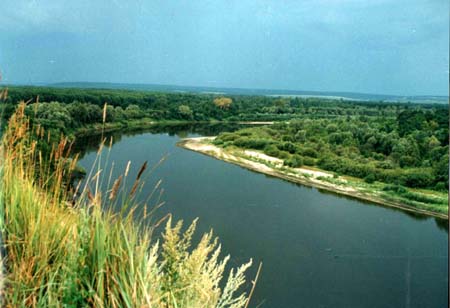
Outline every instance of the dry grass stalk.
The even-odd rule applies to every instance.
[[[135,218],[136,205],[130,197],[117,205],[130,210],[125,213],[114,212],[106,206],[88,206],[88,204],[101,205],[101,191],[96,190],[94,195],[87,185],[82,191],[74,207],[67,207],[69,192],[62,188],[76,162],[64,149],[69,144],[63,138],[48,157],[37,151],[40,140],[36,136],[46,137],[41,128],[32,128],[24,113],[25,103],[21,103],[9,123],[8,128],[3,136],[0,160],[0,226],[8,255],[4,303],[6,307],[26,306],[35,307],[83,307],[87,306],[102,307],[244,307],[248,301],[246,293],[236,293],[245,282],[244,272],[250,266],[251,262],[231,271],[223,288],[219,285],[225,275],[225,266],[230,257],[220,258],[220,245],[210,232],[204,235],[197,246],[191,248],[191,241],[196,225],[196,220],[183,233],[181,221],[173,225],[170,214],[159,221],[157,225],[167,220],[162,242],[150,240],[155,228]],[[117,179],[112,188],[110,198],[116,202],[130,168],[129,162],[123,176]],[[147,167],[144,163],[135,180],[140,181]],[[95,178],[97,188],[101,177],[98,171]],[[92,182],[88,177],[86,184]]]

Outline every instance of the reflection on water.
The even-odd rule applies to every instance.
[[[192,134],[203,136],[215,136],[222,132],[230,132],[238,130],[245,127],[251,127],[255,125],[232,123],[188,123],[184,124],[156,124],[150,127],[142,129],[131,129],[120,131],[106,132],[103,134],[97,134],[90,136],[85,136],[76,138],[73,149],[75,153],[79,153],[80,160],[87,153],[97,151],[100,144],[103,139],[106,140],[106,146],[120,142],[125,137],[129,137],[145,133],[159,134],[163,133],[172,136],[176,136],[180,138],[185,138]]]
[[[445,230],[448,234],[449,230],[449,221],[447,220],[442,219],[438,218],[435,218],[436,225],[440,228],[438,229]]]
[[[234,130],[220,125],[213,126],[154,127],[150,130],[112,134],[114,142],[110,152],[110,161],[114,161],[113,179],[123,172],[129,160],[133,162],[129,178],[135,178],[142,163],[147,160],[150,167],[154,165],[164,156],[168,158],[147,179],[143,191],[144,195],[151,192],[158,180],[162,180],[164,207],[158,211],[161,216],[168,212],[172,213],[175,219],[183,219],[188,222],[199,216],[200,220],[197,235],[212,228],[219,237],[224,251],[232,256],[231,265],[240,264],[253,257],[256,264],[263,260],[263,270],[254,295],[254,306],[262,302],[264,307],[448,307],[448,233],[446,229],[448,222],[364,202],[277,179],[180,148],[175,145],[182,136],[214,135],[223,130]],[[85,146],[81,163],[88,170],[93,163],[100,138],[84,138],[80,144]]]

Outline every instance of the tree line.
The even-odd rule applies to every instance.
[[[143,91],[31,87],[12,87],[1,103],[3,119],[8,119],[20,100],[29,101],[26,112],[32,121],[51,132],[57,139],[60,133],[69,134],[84,126],[99,123],[124,123],[146,119],[154,121],[177,120],[194,122],[203,121],[248,121],[269,120],[278,122],[270,127],[246,129],[233,133],[224,133],[217,138],[216,143],[225,146],[231,145],[262,150],[269,155],[283,159],[286,165],[296,167],[303,165],[314,166],[327,170],[364,179],[368,182],[379,181],[419,188],[448,189],[448,105],[415,105],[411,104],[358,101],[330,100],[315,98],[258,96],[234,95],[228,96],[208,94],[178,93],[163,93]],[[107,106],[104,114],[103,107],[106,102]]]
[[[284,97],[233,95],[225,97],[220,95],[185,93],[166,93],[112,89],[89,89],[34,87],[10,87],[8,91],[8,97],[2,103],[2,113],[4,118],[9,118],[20,100],[32,102],[38,100],[42,103],[53,103],[43,109],[53,109],[52,113],[57,112],[59,116],[70,115],[73,119],[65,124],[75,126],[102,121],[101,110],[106,102],[109,106],[107,117],[110,122],[134,119],[148,118],[160,120],[209,121],[214,120],[225,121],[249,121],[288,120],[294,117],[313,118],[334,118],[344,116],[392,117],[411,106],[407,104],[392,104],[381,102],[333,100],[318,98]],[[421,105],[423,109],[445,108],[445,106],[433,105]],[[50,117],[50,112],[45,116]]]
[[[401,110],[395,117],[369,117],[365,116],[351,117],[339,117],[332,119],[293,119],[288,122],[282,122],[262,128],[252,128],[240,130],[233,133],[222,133],[214,142],[222,147],[233,146],[262,150],[265,154],[282,159],[285,165],[293,167],[314,166],[343,175],[361,178],[370,183],[376,181],[416,188],[428,188],[438,190],[448,190],[448,110],[439,108],[427,109],[418,107]]]

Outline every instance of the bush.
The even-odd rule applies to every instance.
[[[315,160],[313,158],[309,157],[303,157],[303,164],[309,166],[314,166],[315,164]]]
[[[405,167],[416,166],[418,161],[416,157],[415,159],[414,157],[405,155],[406,156],[402,156],[399,160],[399,163],[400,167],[404,168]]]
[[[295,141],[293,136],[289,135],[283,135],[282,137],[282,141],[293,142]]]
[[[297,147],[291,142],[284,142],[282,143],[277,145],[280,150],[285,151],[286,151],[292,154],[296,152]]]
[[[416,171],[407,173],[404,175],[404,179],[405,185],[409,187],[422,188],[429,187],[433,181],[433,176],[429,173],[423,171],[425,170],[419,170],[421,171]]]
[[[267,145],[264,149],[264,154],[274,157],[278,157],[280,153],[280,151],[275,145],[271,144],[272,145]]]
[[[293,156],[288,159],[284,161],[284,165],[286,165],[290,167],[297,168],[301,167],[303,164],[303,159],[300,155],[296,154],[293,155]]]
[[[266,139],[257,138],[242,137],[240,137],[234,141],[234,144],[239,147],[246,148],[256,149],[260,150],[265,148],[269,143],[270,145],[270,141]]]
[[[232,133],[226,132],[221,134],[215,139],[218,140],[222,140],[224,142],[229,141],[233,141],[240,137],[239,136],[239,135]]]
[[[280,151],[277,157],[284,160],[289,158],[290,156],[290,154],[288,152],[284,151]]]
[[[391,191],[399,193],[406,193],[407,191],[408,190],[404,187],[400,185],[393,185],[392,184],[384,186],[382,190],[385,191]]]
[[[385,161],[378,162],[376,165],[377,168],[386,169],[391,169],[395,168],[395,166],[393,162],[389,160],[383,160]]]
[[[435,185],[435,189],[439,191],[448,191],[449,187],[447,186],[445,182],[439,182]]]
[[[253,134],[249,131],[243,130],[244,131],[239,131],[236,133],[240,136],[250,136]]]
[[[370,175],[367,175],[364,179],[365,182],[370,184],[374,182],[375,182],[376,178],[377,177],[373,174],[368,174]]]
[[[301,147],[299,155],[300,153],[303,156],[309,156],[307,157],[317,158],[318,156],[318,152],[312,148],[306,147],[307,148],[302,148]]]
[[[385,157],[383,154],[379,153],[372,153],[372,156],[375,160],[382,161],[386,158]]]
[[[211,142],[215,145],[219,145],[219,146],[224,144],[224,141],[223,140],[219,138],[216,138]]]

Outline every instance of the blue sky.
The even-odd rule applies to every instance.
[[[45,83],[78,81],[167,84],[201,86],[357,92],[408,95],[449,95],[449,0],[392,0],[364,1],[360,0],[256,1],[174,1],[64,0],[2,0],[0,6],[0,70],[3,76],[3,83]]]

